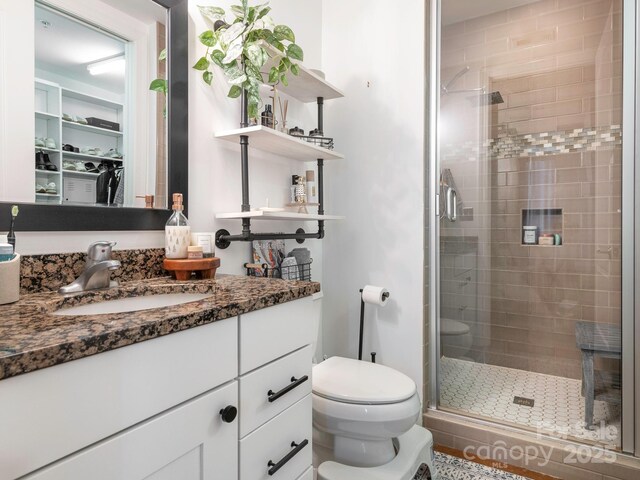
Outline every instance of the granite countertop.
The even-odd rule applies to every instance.
[[[191,328],[308,296],[320,291],[320,283],[224,275],[219,275],[215,280],[177,281],[169,277],[127,282],[115,288],[88,292],[65,297],[53,292],[24,295],[17,303],[0,306],[0,380]],[[127,313],[74,316],[59,316],[51,313],[61,308],[101,301],[134,296],[184,292],[189,293],[211,293],[211,298],[180,305]]]

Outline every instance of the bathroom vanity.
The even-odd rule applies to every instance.
[[[30,479],[214,479],[312,479],[311,365],[313,332],[312,295],[321,289],[318,283],[224,276],[216,280],[186,283],[163,279],[130,282],[117,289],[78,295],[65,299],[54,293],[29,294],[16,304],[0,307],[0,424],[4,433],[0,438],[0,480],[24,476]],[[60,308],[116,298],[181,292],[212,294],[203,300],[159,309],[104,315],[58,316],[53,313]]]

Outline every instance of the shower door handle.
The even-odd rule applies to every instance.
[[[452,187],[448,187],[446,194],[446,216],[451,222],[455,222],[457,219],[457,195],[456,191]]]

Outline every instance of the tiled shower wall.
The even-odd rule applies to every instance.
[[[482,362],[580,379],[580,353],[575,344],[575,325],[578,320],[620,324],[621,246],[621,41],[621,0],[546,0],[452,25],[443,27],[442,76],[443,84],[468,65],[469,69],[449,90],[481,87],[500,92],[505,103],[487,106],[485,97],[451,93],[442,95],[442,117],[446,120],[441,146],[443,167],[451,169],[465,208],[473,208],[473,214],[455,223],[442,222],[443,245],[442,266],[443,286],[442,315],[469,323],[475,340],[471,352],[461,350],[456,353]],[[562,209],[562,247],[522,246],[522,209]],[[469,282],[447,277],[447,268],[471,261],[472,256],[477,274]],[[461,241],[468,243],[466,250],[450,246]],[[610,361],[604,367],[617,370],[617,361]],[[446,131],[446,123],[455,125],[455,130]]]

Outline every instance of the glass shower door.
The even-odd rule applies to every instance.
[[[623,0],[575,0],[568,2],[525,2],[514,8],[495,10],[490,3],[440,2],[437,134],[437,222],[437,316],[439,339],[438,408],[613,449],[622,448],[622,327],[623,17]]]

